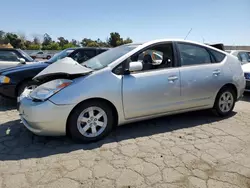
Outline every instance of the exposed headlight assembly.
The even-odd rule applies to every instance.
[[[57,79],[43,84],[39,86],[30,93],[30,97],[37,100],[44,101],[51,97],[53,95],[58,92],[64,88],[68,86],[73,82],[72,80],[64,79]]]
[[[6,76],[1,75],[0,78],[0,83],[10,83],[10,78]]]

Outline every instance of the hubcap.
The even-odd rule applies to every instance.
[[[90,107],[86,109],[82,111],[82,112],[79,116],[77,122],[77,127],[79,131],[83,136],[90,137],[95,137],[101,134],[105,129],[107,125],[108,120],[107,115],[105,112],[105,111],[98,107]]]
[[[231,92],[226,92],[222,94],[219,100],[219,107],[222,112],[229,112],[233,106],[234,100],[233,96]]]

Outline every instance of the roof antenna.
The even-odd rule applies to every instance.
[[[184,39],[185,41],[186,39],[191,32],[192,30],[192,28],[191,28]]]

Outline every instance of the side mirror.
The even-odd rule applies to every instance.
[[[136,61],[138,62],[130,62],[129,65],[129,70],[130,72],[141,71],[143,69],[143,65],[142,62]]]
[[[19,60],[21,64],[25,64],[25,62],[26,62],[24,58],[20,58]]]

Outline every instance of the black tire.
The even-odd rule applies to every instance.
[[[28,87],[32,85],[37,85],[34,81],[28,80],[30,81],[26,81],[22,83],[20,83],[22,84],[18,86],[17,91],[17,97],[19,97],[22,93],[26,87]]]
[[[100,101],[89,101],[79,104],[72,112],[68,120],[67,129],[69,131],[69,135],[71,136],[73,140],[78,141],[76,142],[80,141],[84,143],[95,142],[103,138],[109,134],[112,130],[114,123],[114,119],[112,110],[110,106],[104,102]],[[78,118],[83,111],[90,107],[97,107],[101,109],[106,113],[107,119],[107,123],[106,127],[103,131],[102,133],[95,137],[89,137],[82,135],[78,129],[77,124],[77,122]]]
[[[213,112],[217,115],[221,117],[225,117],[230,115],[234,108],[237,97],[235,91],[230,87],[225,87],[221,89],[217,95],[216,98],[213,109]],[[221,110],[220,103],[220,98],[223,97],[221,96],[227,92],[232,94],[231,95],[233,96],[233,102],[230,108],[230,110],[226,111],[227,112]]]
[[[51,57],[52,56],[47,56],[47,59],[50,59]]]

